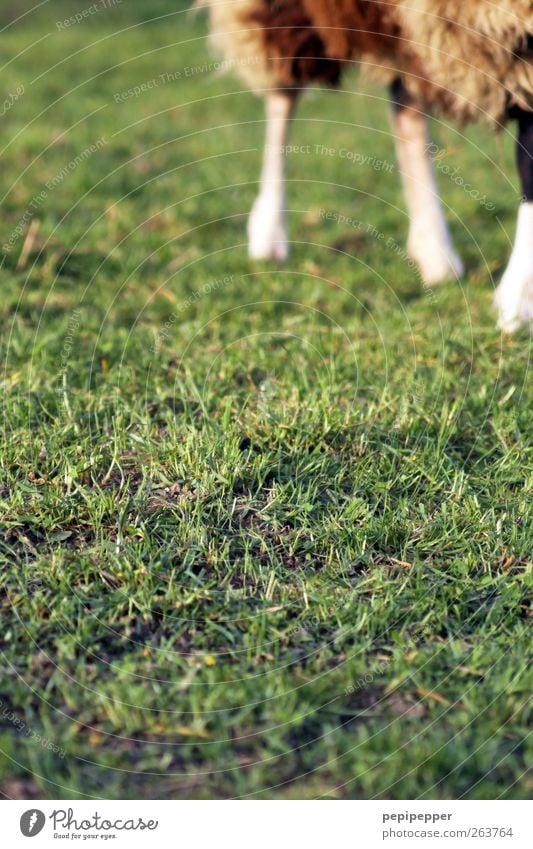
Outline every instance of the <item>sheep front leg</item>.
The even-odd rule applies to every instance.
[[[463,263],[454,249],[444,214],[436,183],[433,166],[429,152],[430,148],[427,118],[411,99],[399,80],[392,86],[392,120],[395,137],[397,156],[410,219],[408,250],[411,257],[419,265],[425,284],[432,285],[451,278],[459,278],[464,272]]]
[[[521,324],[533,321],[533,114],[516,108],[515,114],[518,119],[517,159],[522,188],[522,195],[518,216],[515,241],[510,260],[501,282],[495,294],[495,304],[499,311],[499,325],[504,330],[510,332],[518,328]]]
[[[248,224],[249,254],[252,259],[274,259],[282,262],[287,258],[289,251],[286,222],[285,167],[287,140],[289,135],[290,120],[294,110],[296,99],[295,93],[286,91],[274,91],[268,93],[265,98],[266,112],[266,138],[259,194],[252,209]]]

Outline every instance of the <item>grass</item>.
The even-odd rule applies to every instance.
[[[66,3],[43,8],[2,32],[3,92],[25,91],[1,118],[0,204],[3,432],[0,459],[0,581],[2,673],[0,724],[0,790],[10,798],[525,798],[528,794],[528,605],[532,542],[531,339],[526,331],[504,339],[496,329],[490,298],[512,239],[517,194],[510,133],[494,139],[482,127],[460,131],[435,120],[441,186],[458,246],[468,265],[467,280],[426,291],[403,255],[406,221],[383,94],[350,75],[343,92],[311,91],[303,102],[294,131],[289,190],[292,261],[283,269],[247,261],[245,218],[256,191],[263,124],[261,105],[235,78],[198,67],[210,62],[203,19],[185,16],[179,3],[160,2],[148,13],[132,2],[58,32],[55,21],[76,11]],[[162,74],[174,75],[137,96],[114,97]],[[474,185],[476,196],[462,188],[457,173]]]

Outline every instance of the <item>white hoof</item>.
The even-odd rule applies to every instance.
[[[509,333],[518,329],[521,325],[533,322],[533,270],[529,271],[523,268],[517,267],[511,262],[503,277],[501,282],[494,295],[494,302],[499,314],[498,326],[504,331]]]
[[[420,269],[424,283],[431,286],[452,279],[460,279],[464,273],[464,264],[451,243],[447,238],[441,241],[435,241],[434,235],[418,234],[409,238],[408,247],[409,256],[416,262]]]
[[[279,205],[268,198],[259,197],[255,203],[249,218],[248,227],[248,233],[249,245],[248,249],[250,258],[254,260],[267,260],[272,259],[282,263],[288,258],[289,250],[284,213],[279,209]]]
[[[499,327],[506,332],[511,332],[515,330],[521,325],[533,321],[533,202],[525,202],[520,205],[517,224],[516,238],[509,264],[500,284],[495,293],[494,302],[499,312]]]

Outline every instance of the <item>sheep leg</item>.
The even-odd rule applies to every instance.
[[[464,270],[462,262],[454,249],[438,192],[430,151],[428,121],[421,108],[417,107],[405,90],[399,79],[391,88],[392,102],[392,120],[395,137],[397,156],[410,219],[408,246],[409,255],[419,266],[425,283],[430,285],[461,276]]]
[[[289,251],[286,222],[285,171],[286,149],[291,119],[296,101],[296,94],[288,91],[274,91],[268,93],[265,98],[266,112],[266,138],[259,194],[252,209],[248,224],[249,254],[252,259],[275,259],[281,262],[287,258]]]
[[[522,189],[522,196],[519,208],[515,241],[510,260],[501,282],[495,294],[495,303],[499,311],[499,324],[502,329],[511,332],[523,323],[533,321],[533,113],[517,109],[514,113],[518,120],[517,159]]]

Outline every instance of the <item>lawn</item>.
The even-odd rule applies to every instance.
[[[283,798],[518,799],[528,797],[529,607],[533,514],[531,338],[527,330],[502,338],[490,302],[513,237],[517,193],[511,132],[494,138],[483,127],[462,129],[434,121],[440,187],[468,277],[429,291],[403,253],[407,226],[383,91],[350,73],[342,91],[314,90],[303,100],[294,129],[288,201],[292,258],[284,268],[247,260],[244,224],[257,187],[263,129],[262,103],[214,66],[203,17],[184,14],[185,4],[168,0],[115,4],[69,26],[60,23],[82,8],[61,0],[15,21],[24,4],[2,11],[2,85],[0,213],[3,424],[0,458],[0,651],[0,792],[9,798]]]

